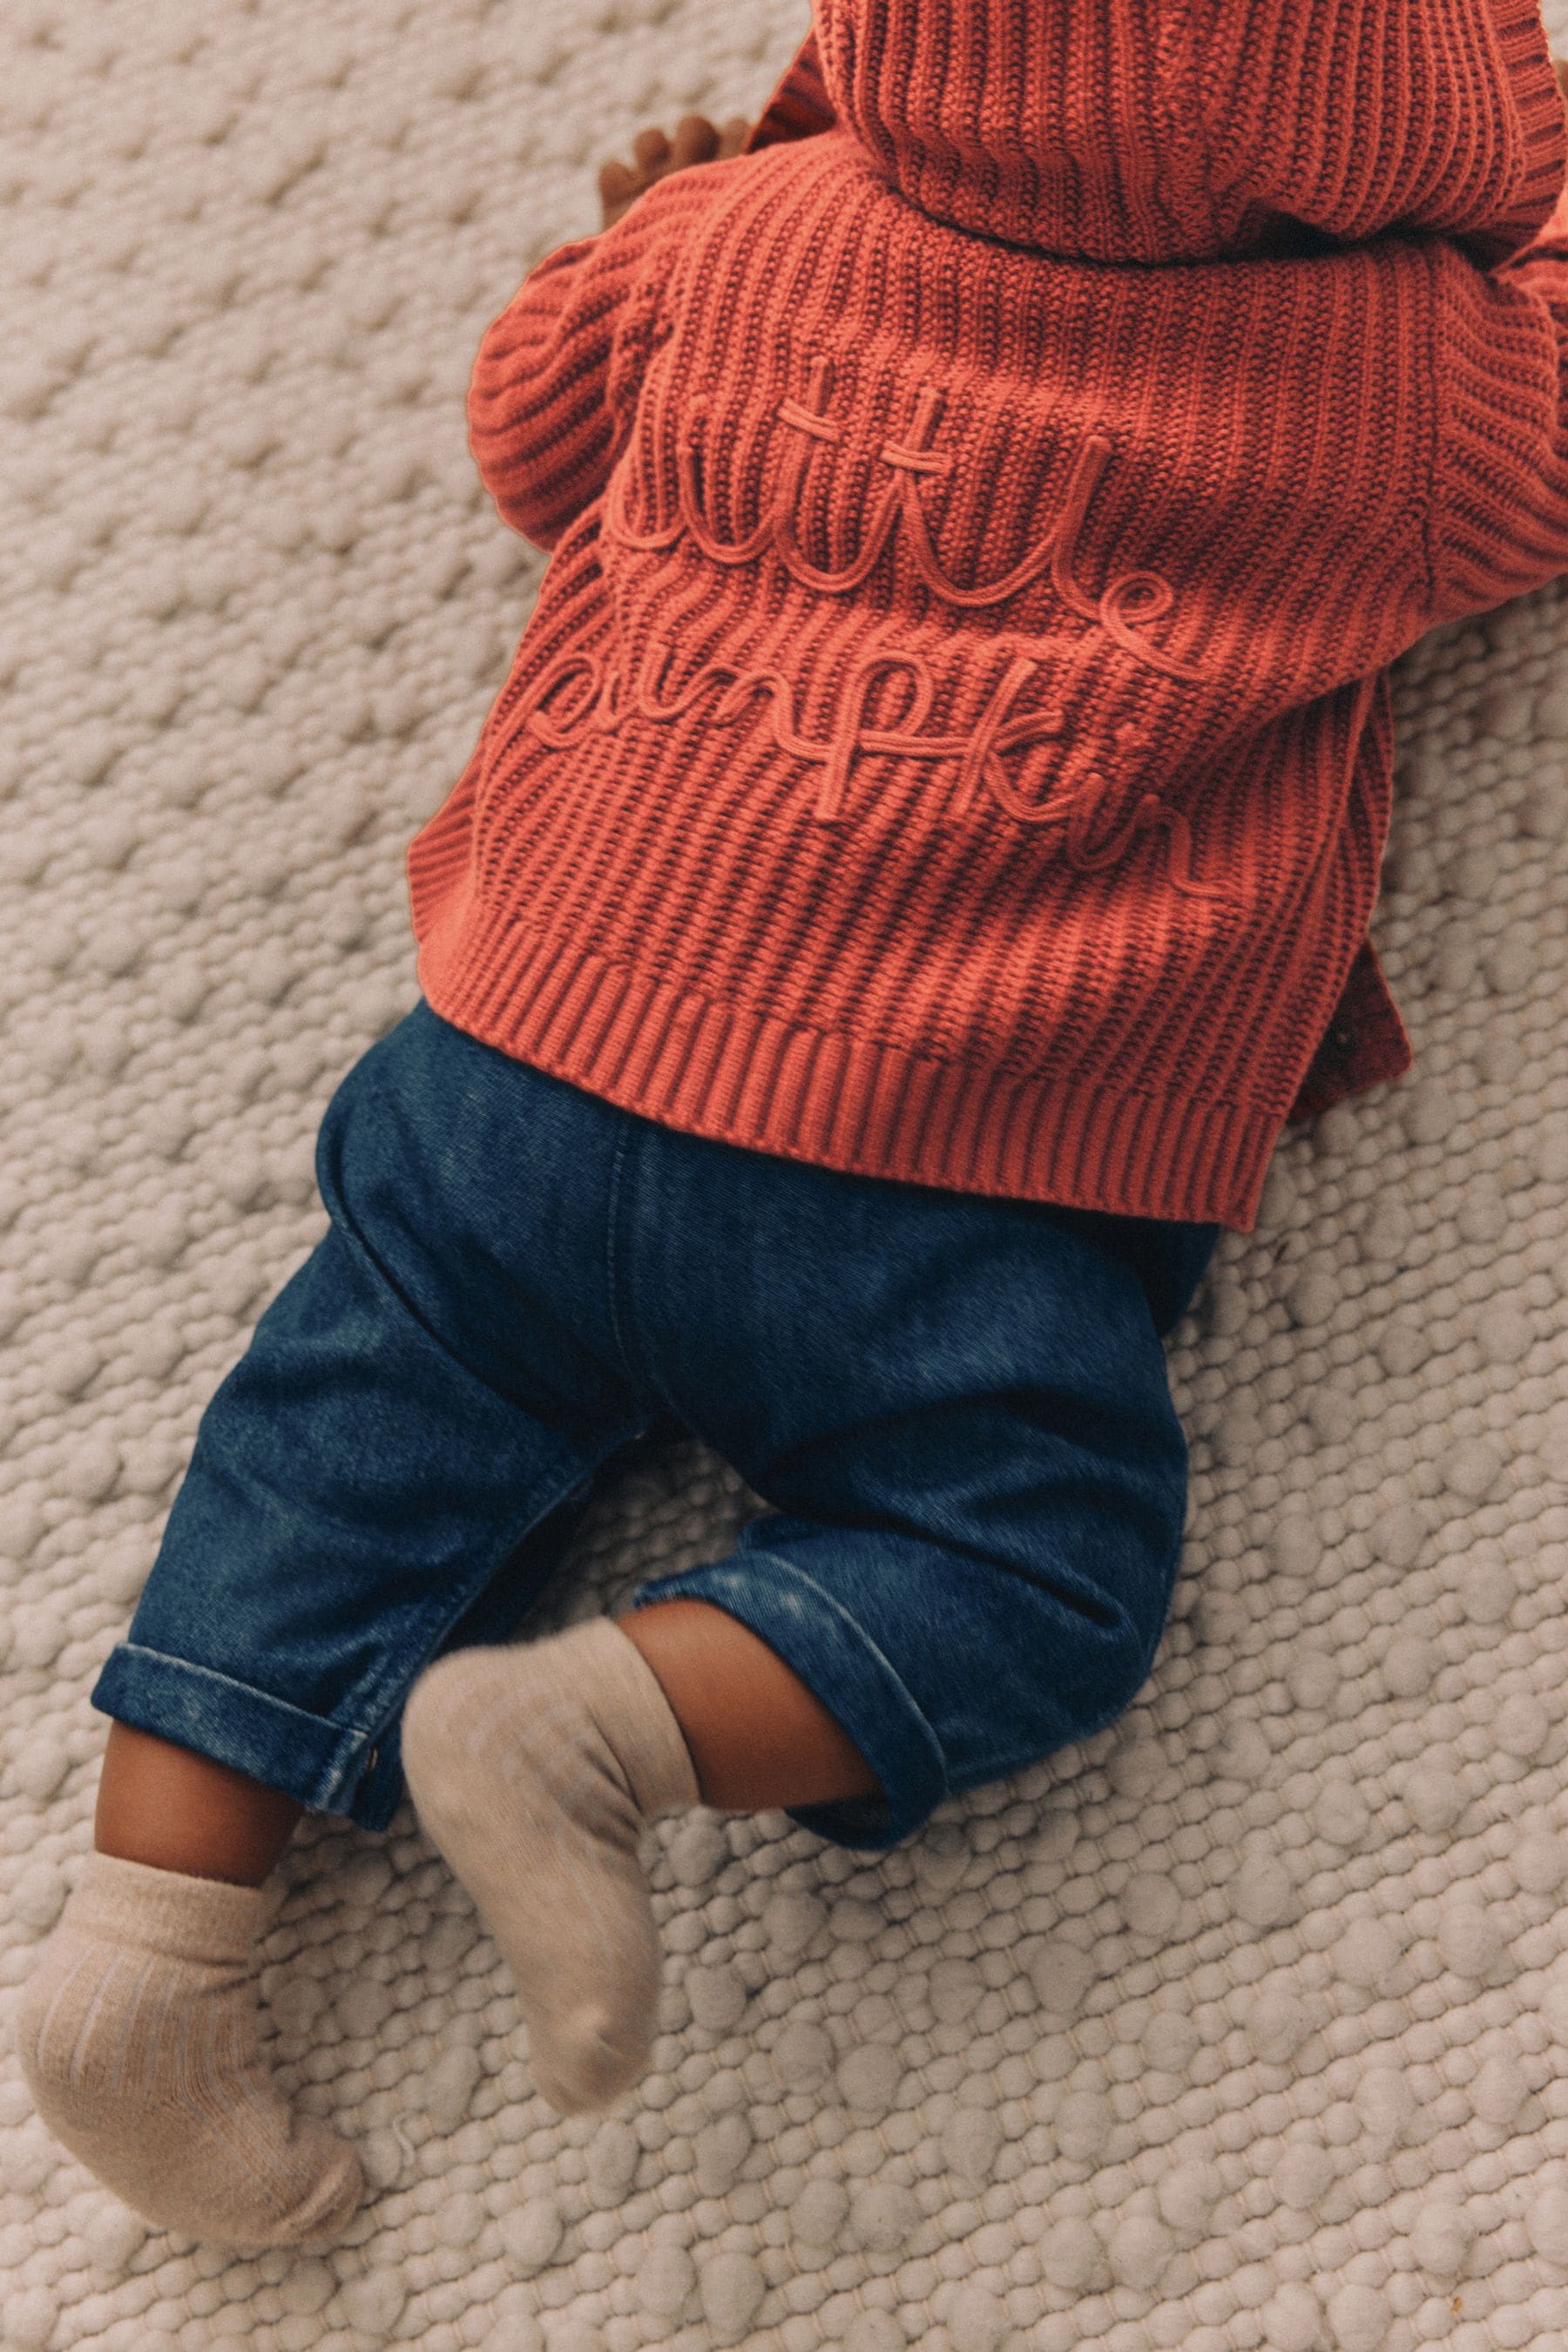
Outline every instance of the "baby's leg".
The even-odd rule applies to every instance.
[[[98,1790],[94,1841],[97,1852],[146,1866],[251,1887],[261,1887],[283,1852],[304,1809],[299,1801],[243,1772],[121,1722],[111,1722]]]
[[[384,1827],[402,1795],[397,1726],[409,1684],[443,1646],[510,1633],[542,1588],[583,1508],[594,1468],[648,1417],[600,1352],[593,1307],[605,1296],[603,1249],[618,1127],[604,1107],[482,1046],[419,1007],[348,1075],[323,1122],[316,1165],[332,1225],[260,1319],[246,1354],[210,1402],[141,1602],[92,1696],[112,1722],[100,1786],[96,1846],[17,2007],[18,2048],[41,2115],[64,2145],[138,2210],[163,2227],[238,2246],[328,2242],[363,2193],[353,2150],[283,2102],[260,2059],[255,1948],[275,1909],[264,1882],[306,1808]]]
[[[458,1652],[431,1667],[410,1694],[403,1734],[405,1765],[422,1823],[476,1900],[516,1981],[539,2089],[563,2114],[594,2111],[619,2098],[644,2072],[654,2035],[660,1961],[648,1885],[637,1852],[642,1828],[659,1814],[698,1801],[733,1811],[872,1794],[878,1784],[833,1717],[772,1648],[726,1612],[698,1601],[674,1601],[613,1622],[598,1618],[542,1643]]]
[[[683,1732],[704,1803],[723,1811],[749,1811],[816,1805],[877,1794],[878,1780],[840,1724],[810,1688],[764,1641],[724,1610],[700,1600],[672,1600],[638,1609],[616,1621],[655,1674]]]
[[[1184,1524],[1187,1454],[1167,1385],[1161,1338],[1185,1308],[1214,1244],[1212,1228],[1153,1226],[856,1179],[661,1130],[646,1138],[627,1223],[646,1255],[627,1257],[639,1350],[691,1424],[775,1511],[749,1524],[731,1558],[643,1586],[629,1614],[521,1648],[439,1661],[414,1688],[405,1717],[405,1759],[420,1818],[478,1901],[516,1975],[541,2088],[566,2111],[592,2108],[631,2087],[652,2048],[657,1976],[651,1898],[636,1854],[642,1823],[696,1795],[726,1809],[783,1805],[806,1826],[850,1848],[885,1849],[914,1832],[940,1801],[1084,1737],[1121,1711],[1144,1679],[1163,1626]]]

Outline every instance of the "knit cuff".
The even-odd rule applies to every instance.
[[[216,1965],[247,1959],[277,1908],[275,1891],[163,1870],[95,1851],[90,1853],[68,1905],[71,1926],[132,1948]]]
[[[700,1803],[700,1790],[686,1738],[657,1674],[633,1642],[612,1618],[595,1617],[573,1625],[563,1638],[572,1640],[583,1662],[582,1693],[614,1756],[626,1770],[633,1800],[646,1822]]]

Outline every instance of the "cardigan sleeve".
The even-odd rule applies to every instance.
[[[505,521],[543,549],[552,550],[574,519],[603,492],[630,431],[639,387],[665,312],[665,295],[683,248],[742,158],[689,168],[653,185],[610,230],[558,248],[535,268],[481,338],[467,398],[468,441],[480,475]]]
[[[1453,247],[1434,248],[1438,278],[1435,363],[1438,379],[1440,416],[1431,548],[1436,622],[1459,618],[1537,589],[1568,571],[1568,189],[1566,184],[1551,216],[1529,245],[1485,272]]]

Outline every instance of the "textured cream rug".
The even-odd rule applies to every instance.
[[[234,2342],[287,2352],[638,2352],[643,2345],[937,2352],[1481,2352],[1568,2343],[1568,590],[1429,638],[1400,668],[1403,792],[1374,932],[1418,1051],[1415,1072],[1284,1140],[1254,1236],[1228,1235],[1170,1360],[1193,1450],[1192,1525],[1174,1616],[1144,1699],[1118,1730],[953,1806],[908,1847],[867,1865],[773,1815],[667,1822],[650,1840],[668,1950],[663,2032],[648,2082],[609,2119],[563,2126],[536,2098],[509,1987],[469,1905],[405,1812],[389,1838],[310,1824],[268,1948],[279,2063],[303,2103],[361,2141],[379,2191],[332,2258],[238,2260],[147,2231],[48,2142],[0,2050],[0,2337],[8,2352],[195,2352]],[[755,109],[804,28],[801,0],[6,0],[0,20],[0,455],[3,458],[0,1167],[0,2004],[5,2011],[87,1849],[102,1726],[85,1696],[145,1572],[205,1400],[321,1227],[310,1146],[337,1077],[415,997],[402,854],[465,760],[526,614],[537,566],[486,504],[467,454],[461,396],[479,333],[539,255],[594,222],[592,167],[648,119]],[[647,1452],[595,1507],[551,1620],[605,1607],[642,1575],[719,1555],[755,1501],[690,1445]]]

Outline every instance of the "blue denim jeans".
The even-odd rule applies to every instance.
[[[999,1778],[1114,1719],[1143,1683],[1164,1624],[1183,1538],[1188,1465],[1161,1341],[1189,1303],[1219,1231],[917,1187],[764,1155],[654,1124],[479,1043],[420,1003],[352,1067],[324,1112],[315,1161],[329,1231],[258,1318],[248,1349],[210,1399],[139,1606],[91,1695],[100,1710],[373,1829],[388,1824],[403,1790],[397,1725],[414,1678],[447,1648],[508,1637],[542,1594],[588,1503],[595,1473],[654,1427],[682,1423],[735,1467],[766,1507],[721,1560],[643,1583],[631,1606],[682,1596],[716,1603],[771,1644],[844,1727],[881,1783],[879,1798],[799,1809],[794,1818],[835,1843],[876,1850],[907,1838],[945,1796]]]

